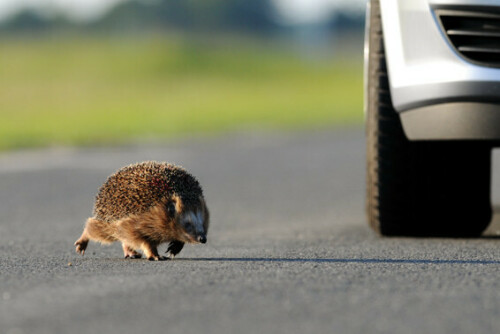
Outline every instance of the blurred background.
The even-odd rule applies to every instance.
[[[0,150],[42,146],[103,145],[124,143],[141,140],[160,140],[238,131],[285,130],[299,131],[348,126],[362,123],[362,58],[365,0],[50,0],[0,0]]]

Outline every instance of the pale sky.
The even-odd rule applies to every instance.
[[[34,8],[49,12],[61,12],[75,19],[84,20],[98,16],[115,4],[125,0],[0,0],[0,21],[16,12],[24,8]],[[284,18],[292,22],[301,23],[320,20],[337,7],[340,6],[356,8],[357,9],[362,8],[367,0],[273,0],[283,14]]]
[[[294,23],[305,23],[313,21],[318,21],[328,18],[332,11],[339,7],[346,8],[351,8],[354,10],[359,10],[364,11],[367,0],[273,0],[275,4],[280,10],[285,18]]]

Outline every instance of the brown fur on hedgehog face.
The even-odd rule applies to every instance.
[[[190,201],[185,203],[180,196],[175,195],[165,202],[167,220],[171,224],[170,228],[175,234],[174,239],[187,243],[206,243],[206,236],[208,231],[209,221],[209,213],[203,196],[199,196],[198,201]]]

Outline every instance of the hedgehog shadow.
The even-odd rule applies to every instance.
[[[173,261],[194,261],[217,262],[261,262],[265,263],[270,262],[283,262],[287,263],[291,262],[304,263],[344,263],[377,264],[465,264],[488,265],[496,265],[500,264],[500,260],[477,260],[469,259],[471,260],[441,259],[388,259],[366,258],[265,258],[261,257],[257,258],[253,257],[246,258],[242,257],[215,257],[213,258],[177,258]]]

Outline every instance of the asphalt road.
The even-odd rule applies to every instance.
[[[53,149],[0,154],[0,334],[65,333],[447,333],[500,333],[500,224],[494,223],[487,237],[472,240],[448,239],[380,238],[367,228],[364,213],[364,141],[362,128],[295,134],[250,133],[164,144],[146,143],[117,148]],[[204,188],[212,219],[207,245],[186,246],[175,261],[122,260],[121,245],[103,246],[91,243],[84,257],[76,255],[73,245],[91,211],[96,190],[111,172],[126,164],[150,159],[179,163],[197,176]],[[500,175],[495,167],[493,194],[495,202],[499,203]]]

